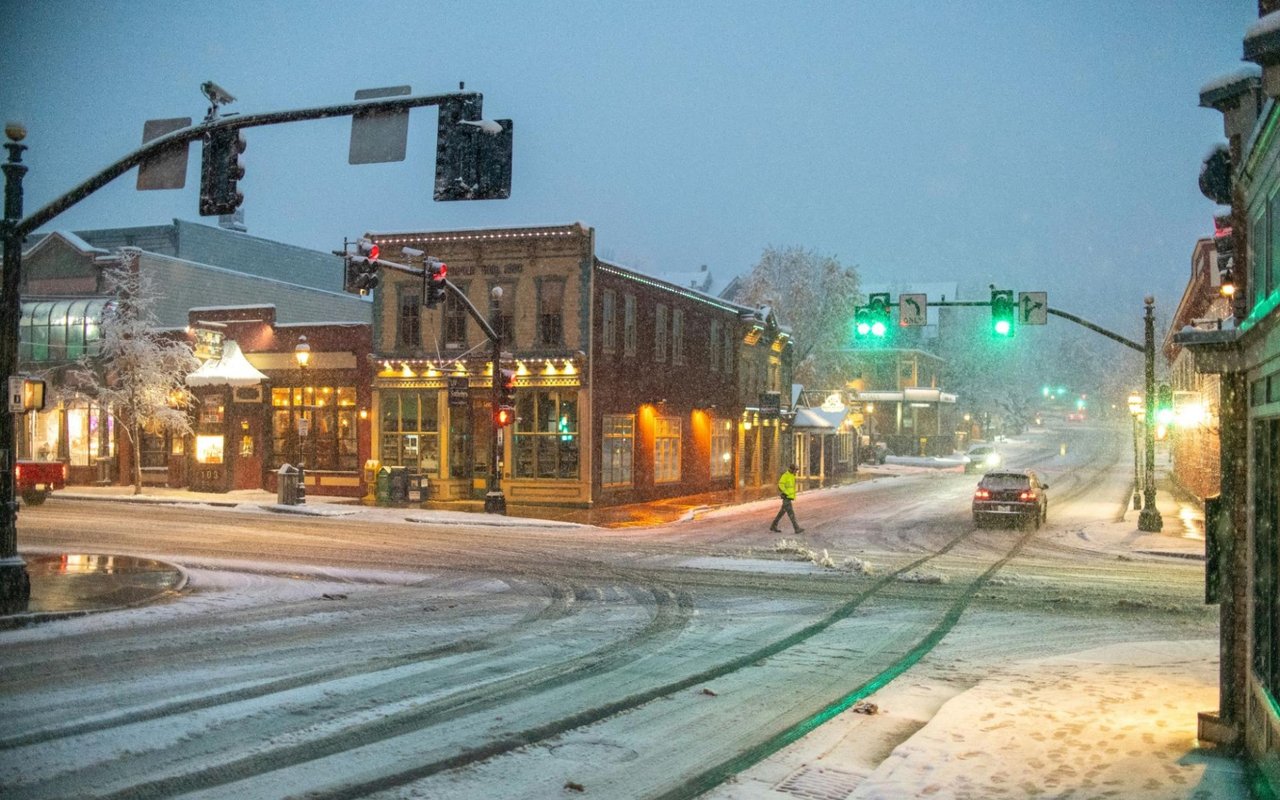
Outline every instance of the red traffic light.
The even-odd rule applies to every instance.
[[[515,412],[514,408],[507,406],[499,406],[494,413],[494,420],[495,426],[500,428],[508,426],[514,423],[515,419]]]
[[[367,239],[361,239],[356,242],[356,254],[358,258],[364,258],[371,262],[378,260],[380,253],[380,249],[379,245],[372,241]]]

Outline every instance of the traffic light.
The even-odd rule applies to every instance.
[[[856,337],[860,338],[869,336],[871,331],[871,312],[868,306],[856,306],[854,313],[854,324]]]
[[[868,300],[869,306],[870,332],[873,337],[883,338],[889,329],[891,318],[889,293],[875,293],[869,295]]]
[[[424,278],[424,292],[423,305],[429,308],[434,308],[444,301],[446,294],[446,287],[447,265],[440,261],[428,258],[425,265]]]
[[[890,293],[875,293],[868,296],[868,306],[856,306],[854,312],[854,329],[856,338],[884,338],[888,333],[891,320],[890,301]]]
[[[1013,335],[1015,324],[1015,308],[1012,290],[992,289],[991,294],[992,329],[996,335],[1008,337]]]
[[[496,408],[494,412],[494,423],[496,427],[501,428],[509,426],[515,422],[515,409],[510,406],[503,405]]]
[[[482,118],[482,100],[479,94],[450,98],[439,104],[437,150],[434,200],[453,200],[504,199],[510,197],[513,144],[513,129],[511,120],[486,120]]]
[[[377,260],[381,251],[377,244],[368,239],[360,239],[355,244],[355,253],[345,256],[344,273],[344,291],[363,295],[369,293],[379,284],[378,265]]]
[[[247,145],[242,133],[236,130],[219,129],[210,132],[203,145],[199,214],[204,216],[232,214],[243,201],[244,197],[237,187],[238,180],[244,177],[245,171],[242,155]]]
[[[1166,426],[1173,422],[1174,418],[1173,396],[1171,388],[1168,384],[1162,384],[1157,388],[1155,415],[1157,424]]]
[[[9,377],[9,410],[13,413],[24,413],[30,411],[45,411],[47,403],[46,381],[21,375]]]
[[[500,389],[499,404],[503,406],[514,406],[516,402],[516,374],[514,370],[502,369],[500,372]]]

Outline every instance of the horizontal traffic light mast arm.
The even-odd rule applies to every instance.
[[[1139,352],[1145,352],[1146,348],[1142,345],[1072,314],[1053,308],[1047,308],[1047,313],[1062,317],[1085,327]]]
[[[446,279],[442,282],[447,291],[451,293],[455,299],[461,302],[468,312],[491,342],[497,341],[497,334],[488,322],[472,303],[465,293]],[[426,269],[401,264],[383,259],[377,259],[375,263],[379,266],[403,273],[425,278]]]
[[[471,316],[476,322],[490,342],[498,344],[498,335],[472,303],[464,292],[446,279],[442,282],[445,287],[457,300],[461,302]],[[494,364],[495,375],[499,365]]]
[[[1055,315],[1076,323],[1118,342],[1139,352],[1145,352],[1144,346],[1073,314],[1053,308],[1046,308],[1047,313]],[[926,304],[930,307],[952,307],[959,306],[982,307],[991,307],[990,301],[930,301]]]
[[[255,114],[227,116],[182,128],[151,140],[14,225],[10,231],[19,236],[27,235],[129,170],[169,148],[191,142],[214,130],[237,130],[285,123],[354,115],[361,112],[406,110],[411,108],[441,104],[451,100],[464,100],[480,97],[480,93],[470,92],[383,98],[325,106]]]

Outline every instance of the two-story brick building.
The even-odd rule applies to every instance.
[[[785,410],[791,371],[789,337],[771,316],[597,258],[593,228],[573,225],[448,232],[370,233],[386,260],[411,265],[417,257],[403,254],[406,247],[447,263],[447,278],[501,336],[502,368],[516,371],[516,422],[498,435],[501,487],[509,503],[574,505],[619,504],[760,484],[775,479],[783,435],[778,412]],[[463,303],[451,295],[437,309],[423,307],[423,278],[386,269],[374,302],[374,457],[383,464],[410,467],[427,475],[433,501],[483,498],[490,484],[493,380],[492,346]],[[769,397],[783,397],[782,409],[770,407]],[[503,290],[492,308],[494,288]]]

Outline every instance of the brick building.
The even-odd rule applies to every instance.
[[[411,265],[415,257],[403,253],[405,246],[446,262],[448,280],[468,299],[466,304],[450,295],[439,308],[424,308],[422,278],[388,269],[374,301],[374,456],[381,464],[411,467],[428,475],[431,500],[467,500],[485,497],[493,462],[493,347],[467,310],[467,302],[501,335],[501,367],[516,371],[516,422],[497,435],[499,481],[508,502],[586,506],[635,502],[776,481],[784,432],[779,420],[789,404],[790,336],[767,311],[747,308],[597,258],[592,228],[574,224],[474,231],[371,233],[386,260]],[[490,308],[495,287],[503,290],[495,308]]]

